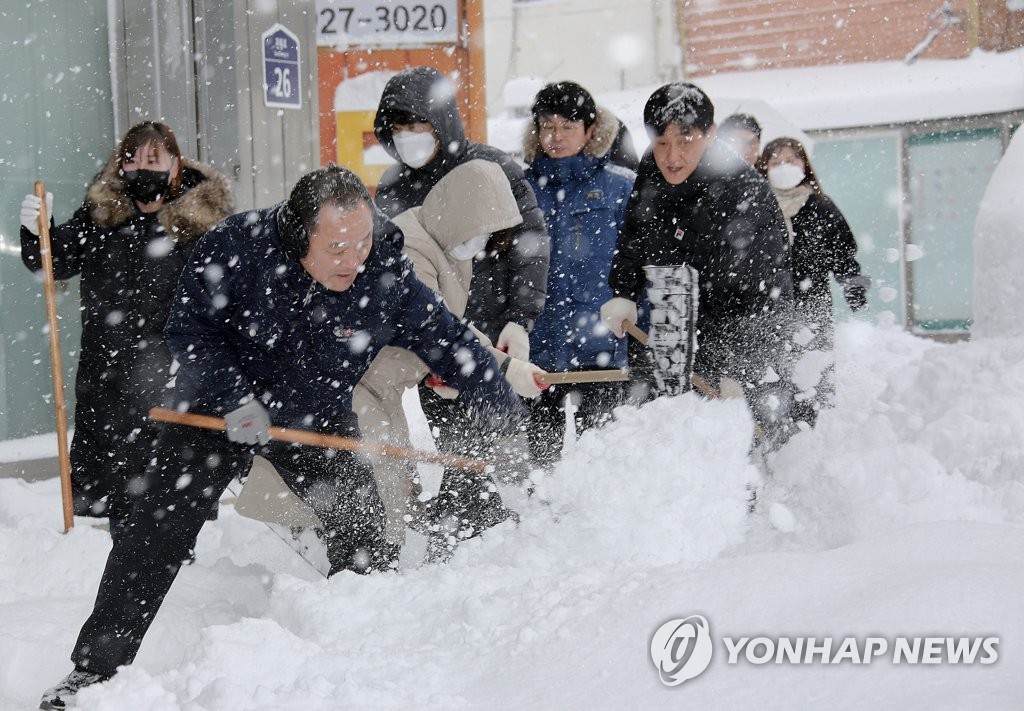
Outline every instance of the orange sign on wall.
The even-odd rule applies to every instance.
[[[336,162],[353,170],[370,186],[375,186],[393,160],[377,142],[373,132],[373,123],[380,97],[389,78],[406,68],[414,66],[432,66],[448,75],[456,85],[467,136],[473,141],[486,141],[486,105],[482,0],[437,0],[422,2],[399,0],[317,0],[317,60],[320,121],[321,164]]]

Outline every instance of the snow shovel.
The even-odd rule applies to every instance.
[[[691,373],[690,379],[691,383],[701,394],[710,399],[716,399],[722,397],[722,394],[710,385],[703,377],[696,373]],[[649,345],[649,335],[638,327],[633,322],[627,321],[623,321],[623,327],[626,332],[641,344],[647,346]]]
[[[67,437],[67,419],[63,375],[62,358],[59,338],[55,283],[49,227],[50,219],[46,209],[46,189],[44,181],[35,181],[34,186],[34,193],[41,201],[38,220],[40,251],[44,281],[44,294],[49,334],[49,345],[54,396],[59,472],[65,534],[74,526],[70,465]]]
[[[698,302],[698,273],[693,267],[683,264],[662,266],[649,265],[644,267],[648,282],[647,296],[651,309],[651,332],[638,339],[650,349],[655,385],[658,394],[672,396],[681,394],[690,390],[696,344],[696,329]],[[627,324],[632,327],[631,334],[636,338],[638,333],[643,334],[634,324]]]
[[[293,428],[272,427],[268,428],[270,436],[274,440],[356,452],[416,462],[433,463],[483,473],[492,465],[483,460],[405,448],[346,437]],[[149,411],[149,418],[155,421],[221,431],[226,430],[225,419],[191,413],[180,413],[166,408],[154,407]]]
[[[704,378],[696,373],[691,373],[690,379],[693,386],[705,397],[709,399],[717,399],[744,398],[742,386],[734,379],[727,377],[721,379],[721,389],[717,390]],[[650,336],[630,321],[623,321],[623,327],[625,331],[642,345],[648,345]],[[759,424],[754,423],[754,436],[758,439],[762,438],[763,430]]]

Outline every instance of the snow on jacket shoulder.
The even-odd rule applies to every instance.
[[[180,365],[176,388],[177,397],[191,409],[224,414],[254,395],[267,404],[274,424],[319,429],[351,416],[351,392],[382,347],[393,345],[411,350],[460,392],[460,399],[484,425],[506,431],[525,415],[521,402],[498,372],[496,363],[475,338],[413,273],[399,251],[400,240],[387,239],[379,229],[370,254],[354,284],[344,292],[328,291],[310,277],[299,262],[284,255],[276,219],[280,206],[231,216],[200,240],[183,275],[165,335]]]
[[[539,205],[545,216],[551,242],[546,308],[536,320],[531,338],[532,361],[548,370],[566,370],[599,367],[624,367],[626,363],[626,342],[613,337],[600,323],[600,306],[613,296],[608,283],[609,269],[635,177],[631,170],[609,164],[607,154],[616,136],[618,121],[600,106],[593,134],[580,155],[554,160],[543,153],[535,127],[531,121],[524,136],[524,153],[529,163],[526,174],[537,196]]]

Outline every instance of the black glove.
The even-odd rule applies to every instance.
[[[867,298],[866,287],[859,284],[848,284],[843,289],[845,299],[852,311],[857,311],[865,307],[867,302]]]

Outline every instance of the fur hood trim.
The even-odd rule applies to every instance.
[[[597,158],[601,158],[607,155],[613,144],[619,128],[618,120],[612,113],[603,107],[597,106],[597,119],[594,125],[594,133],[583,149],[582,154]],[[538,156],[543,154],[537,129],[532,117],[528,121],[524,131],[523,144],[524,161],[528,164],[532,163]]]
[[[158,218],[167,235],[179,243],[186,244],[196,240],[235,209],[231,181],[213,167],[182,157],[183,179],[186,185],[193,185],[171,202],[165,204],[158,212]],[[123,179],[119,175],[119,162],[115,152],[90,186],[86,196],[90,218],[102,229],[111,229],[138,214],[134,201],[127,195]]]

